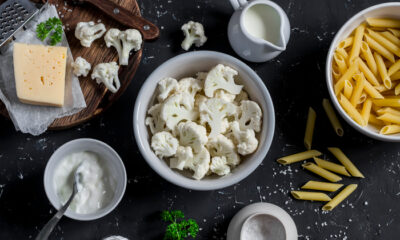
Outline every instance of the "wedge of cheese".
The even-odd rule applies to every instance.
[[[21,102],[30,104],[39,105],[56,106],[60,107],[64,105],[66,67],[67,53],[67,47],[58,47],[38,45],[34,45],[19,43],[14,43],[13,57],[16,88],[17,96]]]

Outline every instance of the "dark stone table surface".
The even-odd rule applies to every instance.
[[[228,0],[139,0],[143,15],[156,23],[161,28],[161,38],[154,42],[145,43],[142,62],[130,86],[120,99],[103,115],[86,123],[68,130],[47,132],[36,137],[16,132],[11,122],[0,116],[0,239],[30,239],[35,237],[39,230],[55,212],[44,193],[43,180],[44,168],[51,154],[65,142],[78,138],[86,137],[98,139],[111,145],[121,156],[125,164],[129,180],[124,198],[112,213],[96,221],[80,222],[63,218],[50,239],[98,239],[113,234],[123,235],[131,239],[161,239],[165,227],[159,217],[160,211],[166,209],[182,209],[187,216],[197,220],[201,228],[199,239],[225,239],[228,225],[235,213],[248,204],[260,201],[274,203],[285,209],[293,218],[296,223],[300,239],[399,239],[400,231],[400,144],[372,140],[354,130],[342,120],[345,131],[344,137],[340,138],[335,135],[321,106],[322,98],[328,97],[324,71],[326,56],[331,40],[345,21],[362,9],[383,2],[379,0],[280,0],[275,1],[287,12],[291,25],[291,38],[286,51],[272,61],[260,64],[248,63],[262,78],[272,96],[276,113],[276,127],[274,139],[268,155],[254,173],[236,185],[221,190],[201,192],[187,190],[173,185],[161,178],[149,167],[140,154],[133,136],[132,121],[133,107],[137,93],[148,75],[165,60],[184,52],[179,48],[183,37],[179,27],[188,20],[195,20],[203,23],[209,40],[201,49],[218,51],[237,56],[230,47],[227,37],[227,25],[233,11]],[[314,139],[315,148],[327,153],[326,146],[341,147],[365,175],[366,179],[345,179],[343,183],[358,183],[359,187],[347,200],[333,211],[327,213],[320,211],[322,204],[294,200],[289,194],[290,189],[297,189],[308,180],[319,178],[302,170],[299,164],[288,167],[278,165],[275,160],[280,156],[304,150],[303,139],[307,110],[311,105],[318,114]],[[330,159],[335,159],[330,155],[325,156]]]

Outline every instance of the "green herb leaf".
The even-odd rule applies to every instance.
[[[185,217],[182,211],[178,210],[174,211],[163,211],[161,214],[162,221],[169,222],[171,223],[167,226],[166,231],[164,236],[164,240],[183,240],[188,238],[189,237],[195,238],[197,236],[199,229],[199,227],[195,220],[192,219],[184,220]],[[178,222],[179,219],[184,219],[182,220]]]
[[[36,28],[36,34],[38,38],[42,41],[49,37],[50,41],[50,45],[55,45],[59,42],[61,42],[62,38],[63,31],[61,19],[54,17],[53,18],[49,18],[47,21],[39,23]]]

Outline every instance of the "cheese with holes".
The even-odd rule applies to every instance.
[[[13,55],[15,80],[16,84],[16,90],[19,100],[24,103],[39,105],[56,106],[61,107],[64,103],[65,80],[66,70],[67,47],[59,47],[38,45],[34,45],[19,43],[15,43]]]

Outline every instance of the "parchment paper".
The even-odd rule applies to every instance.
[[[56,45],[68,47],[67,65],[66,72],[65,101],[63,107],[54,107],[38,106],[21,103],[17,98],[14,74],[13,61],[13,43],[7,44],[0,55],[0,99],[5,105],[17,131],[34,135],[38,135],[46,131],[48,127],[55,119],[71,115],[78,112],[86,106],[85,100],[81,90],[78,78],[73,75],[71,64],[73,58],[64,32],[62,42]],[[51,17],[58,17],[57,11],[54,6],[46,4],[38,15],[26,25],[26,31],[22,30],[15,35],[15,42],[35,44],[45,44],[36,37],[35,29],[37,24]]]

